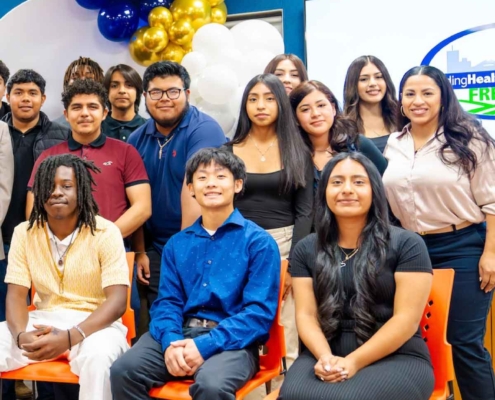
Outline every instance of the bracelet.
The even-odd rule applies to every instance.
[[[135,250],[134,254],[138,255],[136,254],[148,254],[146,253],[148,252],[144,251],[137,252]]]
[[[71,351],[72,347],[71,343],[70,330],[71,329],[67,329],[68,337],[69,346],[68,350]]]
[[[86,338],[86,336],[83,330],[77,325],[75,325],[74,328],[75,329],[78,331],[83,338],[84,341]]]
[[[22,347],[21,349],[19,342],[21,333],[22,334],[26,332],[24,331],[20,331],[22,332],[19,332],[16,339],[17,347],[22,350]]]

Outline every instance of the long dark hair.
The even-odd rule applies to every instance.
[[[416,75],[424,75],[429,77],[435,81],[441,92],[441,111],[439,116],[437,136],[441,127],[443,127],[445,140],[439,151],[440,158],[445,165],[456,165],[461,167],[462,171],[470,176],[475,172],[479,161],[477,155],[472,149],[468,147],[472,140],[478,141],[479,148],[484,148],[485,153],[495,147],[495,141],[482,126],[480,122],[473,116],[463,110],[457,98],[449,81],[443,72],[436,68],[431,66],[418,66],[410,69],[401,80],[399,94],[401,103],[402,101],[403,89],[405,84],[410,77]],[[399,129],[411,122],[406,116],[401,113],[398,118],[398,125]],[[448,148],[452,150],[455,155],[455,160],[450,159],[446,154]]]
[[[110,87],[112,79],[112,75],[116,72],[120,72],[122,75],[125,81],[135,88],[136,92],[136,99],[134,103],[134,111],[137,113],[139,110],[140,103],[143,91],[143,83],[142,79],[140,75],[136,70],[129,66],[124,64],[118,64],[118,65],[110,67],[107,71],[105,75],[103,84],[108,93],[110,92]],[[109,107],[107,108],[111,109],[111,105],[109,101],[108,103]]]
[[[28,230],[32,228],[35,224],[39,227],[48,221],[47,217],[47,213],[44,207],[52,194],[54,186],[55,175],[58,167],[63,166],[74,169],[73,170],[77,184],[77,207],[79,216],[78,221],[78,226],[84,225],[90,228],[93,235],[96,228],[96,216],[100,212],[92,193],[95,182],[90,172],[99,173],[100,169],[91,161],[86,160],[71,154],[62,154],[48,157],[40,164],[36,173],[32,190],[34,197],[33,209],[29,218],[29,223]]]
[[[261,74],[254,77],[247,85],[243,94],[238,124],[232,140],[228,145],[240,144],[246,140],[252,125],[246,110],[247,98],[252,89],[256,84],[261,83],[268,87],[275,97],[278,105],[278,117],[276,121],[275,128],[277,136],[280,155],[282,162],[282,190],[287,193],[293,188],[305,187],[306,183],[305,174],[307,163],[310,162],[310,157],[300,136],[297,131],[297,126],[291,110],[289,101],[282,82],[273,74]]]
[[[289,99],[292,107],[293,113],[296,119],[297,107],[307,95],[314,91],[318,91],[324,94],[327,99],[334,107],[336,112],[333,124],[329,131],[328,138],[329,145],[334,153],[337,153],[350,151],[349,145],[355,143],[358,139],[358,129],[356,123],[352,120],[343,116],[337,100],[335,96],[329,88],[319,81],[311,80],[302,83],[290,93]],[[304,142],[310,151],[314,153],[313,145],[307,132],[301,126],[299,131]]]
[[[386,93],[381,101],[382,113],[382,118],[387,129],[390,133],[397,130],[396,124],[399,111],[399,105],[397,100],[395,87],[388,71],[383,62],[379,59],[371,55],[359,57],[352,62],[347,71],[344,86],[344,114],[356,122],[360,133],[365,131],[362,119],[359,113],[359,109],[360,97],[358,93],[358,84],[360,75],[363,67],[371,63],[376,66],[382,75],[386,85]]]
[[[336,334],[343,316],[345,295],[343,287],[340,264],[342,260],[342,253],[338,245],[339,237],[339,227],[336,217],[327,205],[326,191],[330,176],[336,165],[346,159],[351,159],[361,164],[367,172],[372,190],[372,202],[367,217],[367,222],[359,237],[359,250],[354,258],[354,282],[356,294],[350,301],[356,322],[355,331],[359,344],[365,343],[375,332],[377,327],[373,308],[375,304],[376,272],[385,264],[390,234],[390,229],[386,196],[380,174],[372,162],[359,152],[339,153],[327,163],[323,170],[316,197],[316,232],[317,236],[316,285],[315,293],[318,305],[318,319],[323,332],[328,340],[332,339]]]
[[[276,56],[269,62],[264,71],[265,75],[269,73],[274,74],[280,62],[287,60],[291,61],[294,65],[298,73],[301,82],[309,79],[306,68],[303,62],[300,58],[293,54],[280,54]]]

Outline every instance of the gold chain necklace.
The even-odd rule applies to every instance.
[[[346,261],[347,261],[355,255],[359,250],[359,248],[357,248],[350,253],[349,254],[344,251],[342,247],[339,246],[340,250],[344,253],[345,257],[343,261],[341,261],[340,266],[341,267],[345,267],[346,265]]]
[[[254,137],[250,136],[252,135],[250,134],[247,135],[252,139],[255,146],[261,156],[260,161],[265,162],[266,160],[265,154],[268,152],[275,142],[276,140],[276,138],[274,138],[265,151],[266,152],[262,152],[258,146],[254,138]]]

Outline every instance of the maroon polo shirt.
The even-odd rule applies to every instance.
[[[32,188],[35,175],[41,162],[49,156],[70,153],[93,162],[102,171],[96,174],[91,172],[96,183],[93,195],[99,207],[101,216],[113,222],[122,216],[129,207],[126,191],[127,187],[141,184],[150,183],[142,160],[136,149],[132,146],[119,140],[109,138],[102,134],[89,145],[83,145],[75,141],[71,134],[67,141],[45,150],[37,160],[34,166],[28,185],[28,191]]]

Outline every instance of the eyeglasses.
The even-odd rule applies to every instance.
[[[179,89],[181,88],[172,88],[165,90],[155,88],[149,91],[148,92],[150,99],[155,101],[160,100],[163,98],[163,94],[166,94],[167,98],[171,100],[174,100],[179,98],[181,93],[181,91],[185,90],[185,88]]]

